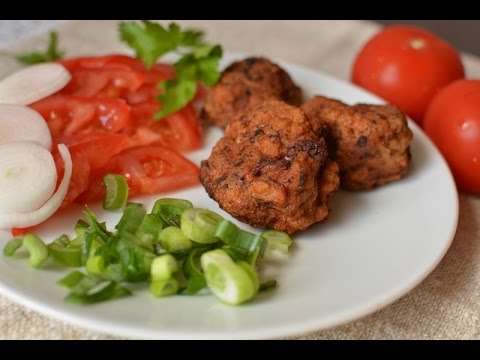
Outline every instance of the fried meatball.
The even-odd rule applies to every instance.
[[[336,161],[339,167],[342,187],[349,190],[364,190],[373,188],[399,179],[406,174],[410,158],[409,145],[413,136],[411,131],[408,127],[404,114],[392,105],[375,105],[359,104],[352,106],[347,105],[339,101],[321,96],[317,96],[300,106],[311,121],[312,126],[317,134],[325,134],[332,159]]]
[[[249,108],[254,107],[268,100],[281,100],[293,105],[299,106],[302,102],[302,92],[300,88],[296,86],[286,71],[277,65],[264,58],[256,58],[252,57],[244,60],[232,63],[223,73],[217,85],[213,87],[206,97],[204,107],[201,114],[202,121],[222,127],[227,125],[236,114]]]
[[[329,213],[328,202],[339,187],[338,165],[328,159],[327,147],[324,139],[316,136],[304,113],[297,108],[280,101],[269,101],[235,118],[227,129],[226,136],[217,143],[208,160],[202,162],[200,179],[210,197],[217,201],[220,207],[239,220],[255,227],[270,228],[284,231],[290,234],[306,228],[315,223],[326,219]]]

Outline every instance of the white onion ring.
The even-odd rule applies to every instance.
[[[61,204],[67,193],[72,175],[72,161],[70,153],[67,147],[63,144],[59,144],[58,149],[64,162],[65,170],[63,178],[55,194],[48,199],[41,207],[36,210],[26,213],[16,213],[12,212],[8,213],[0,213],[0,228],[27,227],[36,225],[46,220],[60,208]],[[36,183],[36,179],[34,177],[31,182]],[[10,146],[15,144],[2,145],[5,146]],[[37,145],[36,148],[44,149]],[[16,191],[20,192],[23,190],[19,189]],[[36,144],[30,143],[34,146]]]
[[[0,103],[24,105],[28,105],[44,98],[58,91],[68,84],[71,78],[69,71],[63,65],[56,63],[44,63],[30,66],[14,73],[3,79],[0,83]]]
[[[34,142],[48,150],[50,150],[52,145],[52,140],[50,132],[46,122],[41,115],[32,109],[20,105],[0,104],[0,144],[10,143],[20,141],[30,141]]]

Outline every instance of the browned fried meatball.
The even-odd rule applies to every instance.
[[[327,134],[327,141],[332,159],[336,161],[340,169],[341,183],[344,188],[351,190],[357,190],[370,189],[399,179],[406,174],[410,158],[409,146],[413,135],[407,124],[404,114],[392,105],[373,105],[359,104],[352,106],[347,105],[339,101],[317,96],[302,105],[301,109],[307,114],[316,133]]]
[[[317,137],[304,113],[297,108],[280,101],[269,101],[235,118],[227,129],[226,136],[216,144],[209,159],[202,162],[200,178],[210,197],[217,201],[223,209],[239,220],[255,227],[271,228],[285,231],[290,234],[306,228],[315,223],[326,219],[329,213],[328,201],[338,189],[339,184],[338,167],[335,162],[328,160],[327,148],[324,139]]]
[[[254,107],[268,100],[282,100],[293,105],[300,105],[302,101],[302,92],[300,88],[296,86],[286,71],[277,65],[264,58],[256,58],[252,57],[244,60],[232,63],[223,73],[217,85],[213,87],[206,97],[204,106],[201,116],[204,121],[224,128],[232,119],[236,114],[249,108]]]

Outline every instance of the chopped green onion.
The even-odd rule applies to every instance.
[[[49,253],[48,249],[44,242],[40,238],[35,235],[31,234],[27,234],[23,239],[23,246],[28,250],[30,254],[29,261],[31,266],[35,268],[39,267],[48,259]]]
[[[223,219],[221,216],[209,210],[197,208],[192,208],[184,211],[181,217],[181,229],[185,236],[197,243],[206,244],[218,242],[220,240],[215,237],[215,231],[218,225]]]
[[[87,276],[79,271],[73,271],[63,278],[58,281],[57,283],[58,285],[66,287],[70,289],[74,288],[82,279],[86,277]]]
[[[23,238],[15,238],[8,241],[4,248],[4,255],[7,256],[13,256],[17,249],[18,249],[22,246],[23,242]]]
[[[158,237],[164,226],[164,224],[161,218],[156,214],[149,214],[145,216],[141,225],[137,231],[138,234],[151,234],[153,239],[158,239]]]
[[[165,224],[172,226],[180,227],[180,219],[182,214],[185,210],[193,207],[193,204],[189,201],[181,199],[169,198],[163,198],[156,201],[152,210],[152,214],[156,214],[161,217]]]
[[[102,275],[105,271],[105,261],[103,256],[98,255],[96,256],[90,257],[86,262],[85,266],[88,273],[94,275]]]
[[[142,204],[134,203],[128,203],[125,208],[123,215],[118,223],[115,228],[120,232],[128,232],[132,234],[135,234],[137,230],[141,225],[146,215],[146,211]]]
[[[166,279],[159,279],[151,281],[150,290],[153,295],[157,297],[162,297],[167,296],[174,295],[178,292],[179,286],[179,285],[178,281],[174,278],[170,278]]]
[[[293,242],[290,236],[286,233],[282,231],[272,230],[267,230],[260,235],[267,240],[266,255],[269,256],[274,252],[279,252],[284,255],[286,255],[290,246],[291,246]]]
[[[214,235],[225,243],[229,245],[229,251],[236,255],[233,256],[255,263],[257,256],[262,256],[267,244],[266,240],[261,235],[248,232],[240,229],[233,223],[227,220],[224,220],[218,224]]]
[[[68,295],[65,299],[65,301],[70,303],[77,304],[91,304],[113,299],[129,295],[131,295],[131,291],[126,288],[121,286],[113,281],[105,281],[100,284],[93,290],[89,289],[83,293],[77,293],[73,292]]]
[[[244,266],[237,264],[230,258],[226,252],[220,249],[216,249],[205,253],[201,256],[201,265],[204,272],[207,284],[210,289],[222,302],[233,305],[241,304],[253,298],[256,294],[258,290],[258,285],[256,281],[252,280],[251,273],[244,268]]]
[[[243,268],[250,278],[253,284],[255,289],[255,293],[257,293],[259,289],[260,285],[258,275],[253,265],[250,264],[244,261],[238,261],[237,264]]]
[[[168,254],[164,254],[155,258],[152,262],[151,266],[150,275],[153,280],[157,280],[168,279],[172,277],[174,273],[178,271],[179,269],[176,259],[172,255]]]
[[[194,249],[189,255],[183,264],[183,271],[186,278],[188,282],[186,288],[181,291],[181,295],[194,295],[199,291],[206,287],[206,282],[204,274],[197,267],[195,264],[195,260],[202,254],[207,251],[210,250],[210,246],[206,247]]]
[[[48,245],[48,249],[54,261],[65,266],[70,267],[81,267],[83,264],[82,249],[78,247],[70,247],[59,245],[59,243],[54,241]]]
[[[181,229],[176,227],[170,226],[164,229],[163,229],[159,236],[159,240],[160,244],[167,252],[172,253],[177,253],[187,251],[192,248],[192,243],[184,234]]]
[[[54,240],[53,242],[58,245],[64,247],[68,246],[71,242],[69,238],[65,233]]]
[[[88,229],[91,229],[103,242],[107,242],[111,235],[111,234],[106,228],[106,224],[104,223],[99,223],[94,213],[87,209],[84,213],[86,218],[89,225]]]
[[[105,195],[103,205],[104,210],[113,210],[122,208],[125,205],[128,198],[129,191],[128,184],[124,176],[115,174],[106,174],[103,179],[103,184],[105,188]]]

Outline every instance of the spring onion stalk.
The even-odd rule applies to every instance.
[[[187,287],[181,291],[181,295],[193,295],[201,290],[206,287],[206,282],[205,277],[201,270],[196,267],[195,261],[199,256],[211,248],[207,247],[205,248],[197,248],[192,251],[184,262],[183,265],[183,271],[185,276],[187,280]]]
[[[265,238],[258,234],[254,234],[240,229],[233,223],[227,220],[224,220],[218,224],[214,236],[220,239],[229,246],[229,251],[234,254],[234,256],[251,262],[255,262],[258,256],[262,257],[267,245]]]
[[[56,63],[47,63],[30,66],[22,69],[8,76],[0,81],[0,103],[5,104],[29,105],[46,97],[55,93],[67,85],[71,78],[69,71],[63,65]]]
[[[28,107],[18,105],[4,104],[0,104],[0,144],[10,143],[20,141],[30,141],[39,145],[49,151],[51,150],[52,142],[51,134],[46,122],[40,114]]]
[[[4,248],[4,255],[9,257],[14,255],[14,254],[23,244],[23,238],[15,238],[8,241]]]
[[[54,241],[48,245],[48,249],[50,254],[54,261],[65,266],[70,267],[81,267],[83,264],[82,249],[79,247],[71,247],[63,246],[58,243]]]
[[[170,226],[162,230],[159,236],[159,240],[160,244],[167,252],[171,253],[175,253],[186,252],[192,248],[192,243],[184,234],[181,229],[176,227]]]
[[[63,234],[61,235],[55,239],[54,239],[53,243],[54,243],[60,246],[65,247],[72,243],[71,242],[71,241],[68,236],[69,235]]]
[[[197,208],[192,208],[184,211],[181,217],[181,229],[185,236],[196,243],[205,244],[214,243],[220,240],[214,236],[217,226],[223,219],[221,216],[209,210]]]
[[[180,227],[180,219],[182,214],[185,210],[193,207],[193,205],[190,201],[181,199],[169,198],[163,198],[156,201],[152,210],[152,214],[156,214],[161,217],[165,224],[172,226]]]
[[[250,271],[245,270],[244,265],[240,265],[236,263],[228,256],[226,252],[220,249],[216,249],[205,253],[201,257],[201,265],[204,272],[207,284],[216,297],[226,304],[237,305],[245,302],[253,298],[256,294],[258,290],[258,281],[252,280],[252,275]]]
[[[136,233],[137,229],[141,226],[146,215],[146,211],[142,204],[134,203],[128,203],[125,208],[123,215],[120,220],[118,224],[116,225],[116,229],[120,232],[127,232],[132,234]]]
[[[30,255],[29,260],[31,267],[37,268],[41,266],[48,258],[49,254],[49,250],[45,244],[40,238],[35,235],[31,234],[27,234],[23,239],[23,245],[28,251]]]
[[[85,266],[88,273],[94,275],[102,275],[105,271],[105,261],[103,257],[104,256],[96,255],[98,256],[94,256],[87,259]]]
[[[287,255],[289,248],[293,242],[290,236],[286,233],[282,231],[272,230],[267,230],[260,235],[267,240],[266,255],[267,257],[274,256],[274,252],[278,252],[283,255]]]
[[[164,224],[161,218],[156,214],[149,214],[145,216],[141,225],[137,230],[137,234],[147,234],[152,235],[153,240],[154,239],[158,239],[159,236],[164,226]]]
[[[124,176],[116,174],[106,174],[103,179],[103,185],[105,188],[105,195],[103,205],[104,210],[113,210],[120,209],[125,206],[128,198],[129,190],[128,184]]]
[[[179,269],[176,259],[172,255],[168,254],[164,254],[153,259],[151,266],[150,275],[153,280],[159,280],[168,279],[172,277],[174,273],[176,273]]]
[[[153,280],[150,285],[150,290],[152,294],[156,297],[163,297],[167,296],[174,295],[178,292],[179,286],[179,285],[178,281],[174,278],[169,278],[167,279],[161,279]]]

